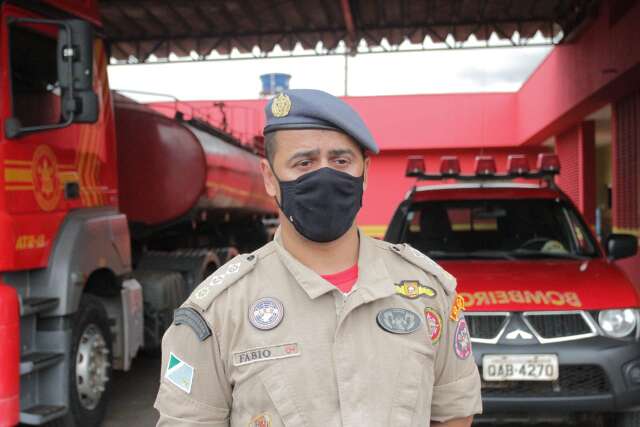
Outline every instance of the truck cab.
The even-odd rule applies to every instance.
[[[265,225],[275,212],[273,200],[265,193],[259,166],[261,154],[255,138],[247,143],[192,111],[180,110],[176,99],[174,114],[164,114],[110,91],[107,74],[110,46],[104,41],[97,0],[50,0],[40,2],[0,1],[0,346],[3,364],[0,374],[0,426],[21,424],[96,427],[102,424],[115,370],[128,371],[140,349],[152,354],[158,351],[164,330],[173,322],[173,312],[199,283],[230,258],[265,244],[269,233]]]
[[[492,158],[478,157],[474,174],[462,175],[456,158],[443,158],[440,174],[426,174],[422,159],[411,158],[406,174],[419,180],[397,209],[385,237],[390,243],[406,242],[435,260],[458,279],[457,292],[463,299],[476,362],[481,373],[484,414],[478,420],[493,423],[504,421],[559,421],[589,419],[596,413],[615,418],[620,426],[638,425],[640,416],[640,294],[614,261],[637,253],[637,241],[634,236],[611,234],[601,246],[570,199],[554,183],[554,175],[560,171],[556,156],[542,154],[537,169],[531,170],[524,156],[510,156],[506,174],[498,174]],[[435,185],[420,185],[423,180],[447,180]]]

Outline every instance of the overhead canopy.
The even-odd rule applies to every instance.
[[[487,40],[493,32],[502,38],[511,39],[516,31],[522,39],[532,37],[538,30],[546,37],[568,36],[592,15],[600,0],[303,0],[104,0],[100,0],[100,11],[107,38],[110,42],[112,57],[121,60],[145,61],[152,54],[158,58],[167,58],[171,52],[180,57],[192,55],[192,50],[200,57],[205,57],[215,50],[225,56],[235,47],[241,52],[250,52],[257,46],[261,52],[270,52],[277,43],[283,50],[292,50],[298,41],[305,48],[314,48],[321,41],[324,49],[332,50],[343,40],[352,48],[364,39],[368,46],[379,46],[384,38],[393,46],[407,39],[415,43],[422,43],[428,35],[433,42],[444,42],[450,34],[458,43],[464,41],[473,33],[478,40]]]

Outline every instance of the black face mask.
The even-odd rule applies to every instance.
[[[280,208],[301,235],[314,242],[328,242],[333,241],[344,235],[352,225],[356,215],[362,204],[363,185],[364,175],[358,177],[326,167],[308,173],[292,181],[280,181],[277,177],[281,192],[281,199]]]

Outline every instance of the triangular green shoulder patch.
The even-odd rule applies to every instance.
[[[170,357],[168,364],[168,368],[167,369],[169,370],[181,362],[182,361],[173,354],[171,352]]]

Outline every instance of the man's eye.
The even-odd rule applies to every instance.
[[[344,158],[337,158],[339,159],[335,159],[335,163],[337,163],[339,165],[348,165],[350,163],[348,159]]]
[[[297,166],[302,167],[306,167],[311,165],[311,161],[309,160],[303,160],[299,162],[298,162]]]

